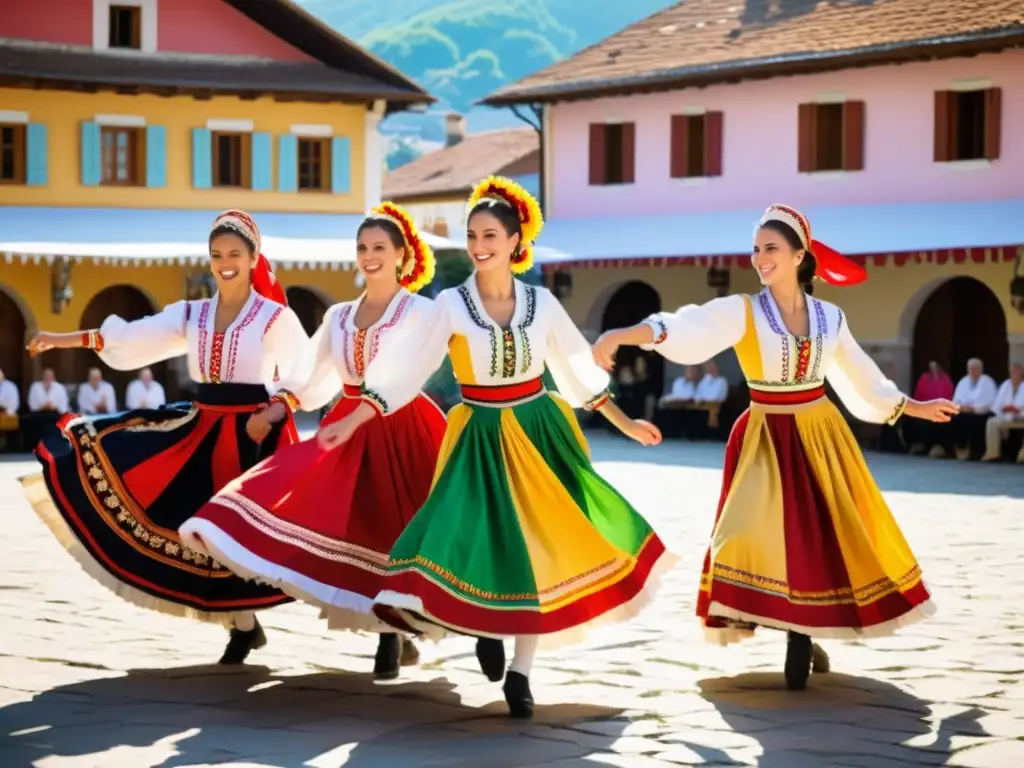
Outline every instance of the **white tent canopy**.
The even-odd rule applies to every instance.
[[[51,261],[57,257],[103,261],[128,265],[165,263],[200,264],[208,257],[207,232],[219,211],[83,208],[0,207],[0,252],[8,260]],[[322,214],[253,213],[261,232],[263,252],[276,269],[353,269],[355,264],[356,232],[363,217],[357,215]],[[464,249],[464,244],[424,232],[424,238],[433,249]]]

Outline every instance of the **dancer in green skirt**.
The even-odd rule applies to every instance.
[[[593,362],[590,346],[555,297],[546,289],[526,285],[513,277],[530,267],[531,245],[541,227],[540,211],[532,197],[512,181],[490,178],[480,184],[469,201],[468,248],[477,270],[463,285],[440,293],[432,314],[381,353],[366,370],[362,408],[330,427],[332,440],[343,441],[377,411],[391,414],[409,402],[448,352],[464,401],[451,410],[429,498],[392,548],[384,590],[376,598],[375,613],[399,629],[439,638],[449,631],[478,637],[477,655],[484,673],[494,682],[505,678],[504,691],[512,716],[531,717],[534,706],[527,676],[540,640],[549,646],[580,640],[593,622],[628,619],[650,600],[660,573],[674,560],[650,526],[594,469],[572,407],[598,409],[624,433],[645,445],[660,443],[661,435],[651,423],[627,418],[608,398],[609,375]],[[503,637],[516,637],[514,658],[506,677]],[[547,365],[560,394],[548,394],[540,377]]]

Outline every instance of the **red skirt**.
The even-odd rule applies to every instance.
[[[442,411],[424,395],[388,417],[376,414],[343,445],[325,452],[314,437],[282,450],[229,484],[181,527],[181,536],[190,546],[203,551],[242,577],[276,586],[288,595],[324,608],[332,627],[376,631],[392,631],[372,613],[373,600],[381,590],[391,547],[428,496],[446,424]],[[360,404],[358,388],[345,385],[345,395],[323,421],[326,425],[344,418]]]
[[[735,424],[727,444],[723,483],[712,540],[704,560],[697,606],[708,640],[723,644],[750,636],[757,625],[789,630],[816,637],[851,639],[891,634],[898,628],[935,612],[918,564],[875,483],[849,427],[821,388],[809,391],[761,392],[751,389],[752,406]]]

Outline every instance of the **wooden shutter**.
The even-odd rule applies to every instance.
[[[272,190],[273,139],[271,134],[266,132],[254,132],[251,137],[251,155],[250,160],[251,188],[256,191],[268,191]]]
[[[687,133],[687,117],[683,115],[672,115],[670,129],[670,178],[685,178],[688,173],[688,159],[687,152],[688,148]]]
[[[798,105],[798,172],[812,172],[816,170],[817,152],[816,129],[817,125],[817,105],[812,103]]]
[[[591,124],[589,128],[589,185],[604,185],[606,181],[606,169],[605,165],[606,155],[605,146],[606,132],[604,124]]]
[[[150,125],[145,128],[145,186],[152,188],[163,188],[167,186],[167,130],[165,126],[159,125]]]
[[[331,189],[333,194],[349,194],[351,190],[351,140],[347,137],[336,136],[332,138],[331,145],[330,172]]]
[[[860,171],[864,169],[865,146],[865,103],[861,101],[849,101],[844,104],[843,113],[843,170],[850,171]]]
[[[278,137],[278,160],[277,189],[281,192],[297,192],[298,188],[298,137],[292,134],[283,134]]]
[[[954,102],[955,94],[951,91],[936,91],[934,103],[934,162],[947,162],[952,161],[955,142],[954,133]]]
[[[622,183],[627,184],[635,183],[635,159],[636,155],[635,151],[636,137],[635,123],[622,123]]]
[[[192,132],[192,173],[193,189],[210,189],[212,185],[212,131],[201,128],[194,128]]]
[[[985,91],[984,135],[984,155],[986,159],[991,160],[998,159],[1000,154],[1001,140],[1001,88],[990,88]]]
[[[102,175],[101,134],[100,126],[94,122],[82,122],[81,127],[81,185],[86,186],[97,186],[101,183]]]
[[[25,143],[25,183],[29,186],[46,186],[48,182],[48,149],[47,126],[41,123],[31,123],[26,126]]]
[[[704,117],[704,175],[708,177],[721,176],[723,171],[723,112],[707,112]]]

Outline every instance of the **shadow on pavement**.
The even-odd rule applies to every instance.
[[[265,667],[249,666],[234,669],[206,665],[166,669],[134,669],[123,675],[52,688],[28,701],[0,708],[0,765],[7,768],[37,765],[92,766],[125,765],[134,768],[168,768],[237,762],[286,768],[341,766],[363,768],[386,766],[485,766],[494,768],[540,764],[609,750],[629,721],[614,719],[622,710],[583,705],[540,705],[531,724],[509,720],[499,686],[494,686],[495,701],[479,709],[465,706],[447,678],[376,684],[371,675],[334,671],[294,676],[275,674]],[[601,736],[587,732],[586,738],[573,741],[574,727],[598,719],[605,727]]]
[[[757,740],[764,751],[757,764],[762,768],[805,768],[836,765],[867,768],[894,765],[937,766],[947,764],[954,751],[953,736],[988,736],[978,721],[985,711],[975,707],[949,718],[934,717],[930,703],[888,682],[836,673],[812,675],[808,688],[801,693],[787,690],[781,670],[777,673],[749,673],[731,677],[705,679],[698,682],[703,697],[710,702],[733,730]],[[704,747],[687,745],[708,761],[727,760]]]

